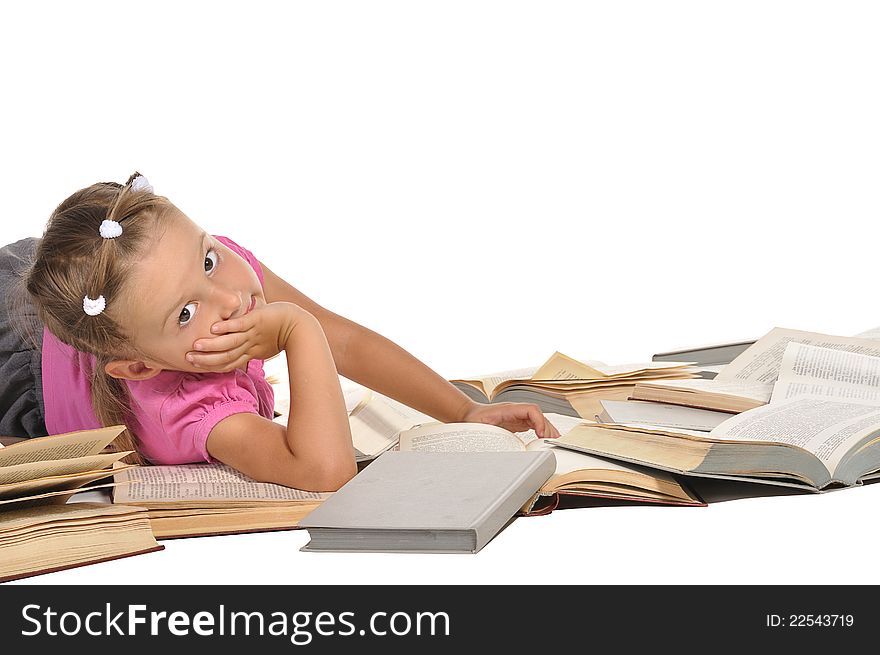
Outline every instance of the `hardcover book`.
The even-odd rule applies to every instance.
[[[486,545],[516,514],[554,472],[555,462],[552,452],[484,452],[474,453],[389,451],[378,457],[301,522],[300,526],[309,530],[310,540],[302,551],[341,551],[475,553]]]

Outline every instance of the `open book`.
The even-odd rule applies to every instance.
[[[708,434],[683,430],[669,430],[617,425],[581,424],[557,441],[560,446],[686,474],[745,480],[819,490],[855,485],[878,476],[880,469],[880,358],[836,348],[821,347],[790,341],[785,345],[774,373],[775,387],[769,404],[735,415],[718,425]]]
[[[572,416],[592,417],[600,408],[597,402],[601,399],[623,400],[628,397],[637,381],[646,380],[694,378],[695,374],[687,362],[652,362],[613,366],[594,361],[581,362],[556,351],[541,367],[519,369],[467,379],[450,380],[452,384],[474,400],[485,403],[498,402],[524,402],[537,404],[542,411]]]
[[[162,549],[153,536],[146,513],[139,508],[85,503],[65,506],[65,500],[87,485],[91,488],[112,486],[113,482],[106,482],[113,474],[112,465],[127,470],[133,467],[118,462],[131,452],[103,452],[125,428],[121,425],[15,441],[0,449],[0,581],[39,574]]]
[[[577,497],[682,505],[704,505],[695,493],[667,473],[619,463],[557,448],[553,439],[538,439],[533,430],[515,434],[497,426],[470,423],[444,423],[432,422],[401,432],[399,447],[400,451],[447,452],[523,451],[550,450],[556,457],[556,473],[529,499],[520,512],[527,515],[545,514],[559,506],[563,496],[569,506],[577,506]],[[563,435],[582,421],[563,415],[548,413],[547,417]]]
[[[182,465],[148,466],[121,471],[114,476],[120,484],[114,488],[113,503],[147,508],[154,534],[159,539],[292,529],[330,494],[299,490],[275,484],[258,482],[223,464],[201,463]]]
[[[434,421],[430,417],[386,396],[365,388],[346,393],[347,403],[350,398],[356,397],[357,401],[349,411],[349,421],[356,460],[360,464],[370,461],[396,445],[400,432],[421,423]]]
[[[872,331],[853,337],[830,335],[776,327],[752,344],[731,362],[722,368],[716,377],[710,380],[662,381],[636,383],[631,399],[684,405],[699,408],[737,413],[767,404],[779,373],[783,354],[788,343],[795,342],[875,356],[880,356],[880,342],[875,338],[868,338]]]

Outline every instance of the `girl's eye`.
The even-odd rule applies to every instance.
[[[178,323],[180,327],[185,327],[193,318],[195,314],[195,307],[196,303],[188,303],[182,310],[179,316]],[[210,273],[216,268],[219,257],[214,249],[209,249],[205,256],[204,264],[206,273]],[[194,309],[189,309],[190,306]]]
[[[188,303],[182,310],[179,316],[178,322],[179,326],[184,327],[191,321],[195,314],[195,307],[196,303]],[[192,307],[192,309],[188,308]]]
[[[211,272],[215,268],[217,264],[218,256],[214,249],[210,249],[206,254],[204,263],[206,272]],[[213,258],[211,257],[213,254]]]

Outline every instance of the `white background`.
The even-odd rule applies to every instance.
[[[615,364],[646,360],[661,350],[757,337],[778,326],[849,336],[880,324],[876,295],[880,88],[880,9],[870,2],[469,2],[17,3],[0,12],[2,243],[40,234],[51,209],[76,189],[140,171],[196,223],[241,242],[284,278],[323,305],[388,336],[449,379],[542,363],[554,351]],[[643,507],[580,509],[515,522],[477,556],[302,554],[306,531],[168,541],[163,552],[30,579],[21,583],[698,583],[877,583],[874,520],[880,485],[822,495],[737,500],[700,509]]]

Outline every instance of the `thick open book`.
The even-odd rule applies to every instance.
[[[660,381],[641,382],[636,384],[631,396],[633,400],[660,402],[734,413],[745,411],[767,404],[778,376],[787,343],[794,342],[880,357],[880,343],[872,330],[855,337],[829,335],[776,327],[752,344],[731,362],[722,368],[715,378],[710,380]]]
[[[642,380],[685,379],[696,377],[688,362],[652,362],[612,366],[594,361],[581,362],[556,351],[541,367],[519,369],[467,379],[459,379],[449,381],[471,398],[479,402],[524,402],[537,404],[542,411],[572,416],[592,417],[600,409],[599,400],[604,399],[622,400],[628,398],[637,382]]]
[[[331,494],[299,490],[275,484],[258,482],[223,464],[202,463],[170,466],[145,466],[121,471],[114,476],[120,484],[113,490],[113,503],[147,508],[155,537],[161,539],[252,532],[295,529],[301,520]]]
[[[112,486],[113,465],[127,471],[132,467],[118,462],[131,452],[105,452],[109,445],[126,428],[122,425],[15,441],[5,440],[9,445],[0,448],[0,581],[34,575],[162,549],[153,536],[146,512],[138,508],[85,503],[66,505],[65,501],[81,489]]]
[[[852,486],[877,476],[880,469],[880,358],[834,347],[819,347],[788,340],[773,373],[774,389],[769,404],[732,416],[708,433],[617,425],[581,424],[558,440],[558,445],[676,472],[702,476],[748,480],[815,490]]]
[[[533,430],[520,433],[512,433],[498,426],[470,423],[447,423],[431,422],[400,433],[400,451],[446,452],[523,451],[549,451],[555,454],[556,464],[554,473],[528,500],[519,511],[523,514],[531,515],[545,514],[558,507],[563,499],[565,506],[573,507],[579,505],[579,499],[600,499],[652,503],[699,506],[704,504],[694,491],[681,483],[668,473],[637,466],[627,465],[601,458],[557,448],[553,439],[539,439]],[[563,435],[582,420],[548,412],[547,417]]]

